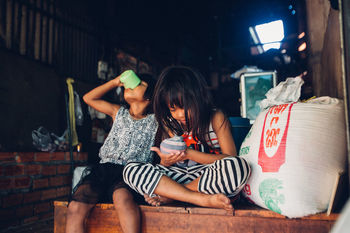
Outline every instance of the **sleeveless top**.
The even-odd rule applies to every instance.
[[[197,140],[193,138],[192,133],[193,132],[189,133],[185,132],[182,136],[187,146],[188,147],[195,150],[202,152],[214,154],[219,154],[222,152],[221,151],[217,136],[214,131],[211,123],[210,122],[209,129],[209,139],[207,134],[207,137],[206,135],[207,141],[206,141],[210,148],[202,144]],[[186,160],[181,162],[176,163],[177,166],[184,167],[190,167],[198,164],[197,162],[190,160]]]
[[[106,163],[108,162],[116,164],[124,165],[128,162],[143,162],[147,163],[152,162],[153,158],[152,153],[150,149],[153,145],[158,125],[153,114],[149,114],[144,118],[136,120],[130,115],[129,110],[123,106],[121,106],[117,113],[111,129],[106,139],[99,152],[99,157],[101,158],[100,163]]]

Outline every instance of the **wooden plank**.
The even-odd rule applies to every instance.
[[[228,211],[221,209],[208,208],[200,207],[190,207],[185,205],[183,206],[170,205],[166,206],[160,206],[156,207],[144,205],[140,205],[141,211],[146,212],[160,212],[175,213],[192,214],[196,214],[219,215],[225,215],[234,216],[234,211]],[[264,216],[270,217],[279,216],[283,216],[268,210],[259,210],[261,211],[253,210],[255,211],[249,210],[239,210],[239,215],[244,216]],[[95,209],[114,210],[114,206],[111,204],[101,203],[96,205]],[[54,205],[58,207],[67,207],[68,202],[62,201],[54,201]],[[268,215],[260,213],[265,213],[263,212],[273,213]],[[250,212],[256,213],[254,215]]]
[[[161,206],[155,207],[151,206],[141,205],[140,208],[142,212],[153,212],[170,213],[187,214],[188,214],[188,212],[185,207],[181,206]]]
[[[312,232],[329,232],[331,228],[339,214],[332,214],[328,217],[325,213],[297,219],[289,219],[283,216],[268,210],[258,209],[254,207],[251,209],[237,209],[230,215],[222,210],[198,207],[168,206],[154,207],[141,205],[142,221],[142,232],[146,233],[155,232],[163,232],[172,233],[191,232],[195,233],[204,232],[267,232],[271,233],[278,232],[301,232],[305,233]],[[121,232],[118,218],[112,204],[98,204],[93,210],[86,223],[87,232],[95,233],[100,232],[108,233],[111,232]],[[54,225],[55,233],[64,233],[66,220],[67,202],[63,202],[55,201],[55,221]]]
[[[67,201],[54,201],[54,206],[57,207],[67,207],[68,203]]]
[[[240,205],[236,207],[234,213],[225,210],[219,209],[208,208],[200,207],[171,205],[165,206],[160,206],[156,207],[144,205],[140,205],[141,212],[157,212],[170,213],[193,214],[221,215],[244,217],[256,217],[267,218],[288,219],[284,216],[269,210],[263,209],[259,207],[255,206],[244,206]],[[324,213],[307,216],[301,218],[297,218],[295,219],[310,220],[321,220],[334,221],[338,218],[339,214],[335,213],[328,215]],[[113,204],[100,203],[96,205],[95,209],[114,210]],[[55,201],[54,204],[55,207],[62,207],[66,208],[69,202],[63,201]]]
[[[11,49],[12,47],[12,32],[13,26],[12,28],[13,20],[13,15],[12,17],[13,11],[13,4],[11,0],[7,0],[6,3],[6,38],[6,47],[7,49]]]
[[[43,0],[37,0],[36,3],[35,13],[34,20],[35,25],[34,26],[34,59],[39,60],[40,60],[41,50],[41,44],[42,22],[42,16],[39,10],[40,8],[41,10],[41,1]]]
[[[321,214],[317,214],[304,217],[300,218],[302,220],[307,220],[305,219],[314,220],[319,220],[332,221],[336,221],[339,216],[339,214],[335,213],[328,215],[325,213],[319,213]]]
[[[194,233],[205,232],[233,232],[231,233],[240,232],[263,232],[278,233],[283,232],[287,233],[290,232],[301,232],[305,233],[310,232],[327,232],[331,229],[332,223],[328,222],[308,220],[283,219],[267,218],[246,217],[226,216],[204,215],[191,214],[187,215],[170,213],[165,214],[159,213],[151,213],[147,212],[143,214],[143,232],[165,232],[169,233],[188,232]]]
[[[205,208],[201,207],[186,207],[188,214],[192,214],[207,215],[230,216],[234,216],[235,214],[234,210],[230,210],[230,211],[222,209]]]
[[[113,209],[105,209],[95,208],[91,213],[86,223],[87,231],[88,232],[102,232],[106,233],[113,232],[122,232],[117,214],[115,210]],[[103,223],[101,225],[101,223],[102,218],[103,219]]]
[[[61,202],[55,201],[54,204],[55,208],[54,209],[54,232],[57,233],[65,233],[66,218],[67,208],[67,202]]]
[[[27,36],[27,20],[28,18],[27,14],[28,14],[27,10],[27,6],[23,4],[21,7],[21,17],[20,36],[20,40],[19,51],[21,55],[25,55],[26,54],[27,46],[27,40],[26,42]]]
[[[253,210],[245,209],[239,210],[238,208],[235,212],[235,216],[240,217],[253,217],[268,218],[285,219],[286,219],[286,217],[275,212],[267,210],[261,209],[255,209]]]
[[[41,50],[40,48],[41,55],[40,60],[45,63],[47,62],[48,44],[48,34],[49,30],[48,27],[49,25],[48,20],[48,16],[44,13],[48,12],[47,7],[47,1],[45,0],[43,0],[41,4],[42,10],[43,10],[41,22]]]

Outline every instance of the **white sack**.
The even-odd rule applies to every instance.
[[[252,172],[244,191],[244,195],[253,202],[258,205],[289,217],[300,217],[325,211],[328,205],[337,173],[345,169],[346,147],[346,136],[343,104],[341,100],[328,97],[321,97],[305,103],[292,103],[271,107],[261,112],[241,146],[240,155],[250,163]]]

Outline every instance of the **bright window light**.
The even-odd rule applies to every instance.
[[[258,36],[260,42],[261,44],[262,42],[264,51],[266,51],[272,48],[274,48],[279,49],[281,45],[280,41],[282,41],[284,37],[284,33],[283,22],[282,20],[278,20],[273,22],[257,25],[255,26],[255,30]]]
[[[302,39],[305,35],[305,32],[303,32],[298,35],[298,39]]]
[[[303,42],[298,48],[299,53],[300,52],[305,50],[307,46],[306,43],[307,42]]]

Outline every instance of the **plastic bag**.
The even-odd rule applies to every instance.
[[[82,126],[83,124],[83,113],[81,105],[80,98],[77,92],[74,91],[74,103],[76,123],[77,125]]]
[[[60,137],[53,133],[50,134],[52,139],[53,139],[54,143],[57,147],[57,150],[60,151],[67,151],[68,149],[68,142],[66,138],[68,137],[66,136],[68,133],[68,129],[66,130],[65,131],[61,137],[60,135]]]
[[[41,126],[36,130],[33,130],[32,133],[33,144],[35,148],[41,151],[49,152],[58,151],[67,151],[68,149],[68,142],[66,138],[66,136],[68,132],[68,130],[65,131],[62,136],[58,136],[54,133],[50,133],[47,129]]]
[[[37,130],[33,130],[32,133],[33,145],[34,145],[36,149],[41,150],[39,151],[51,152],[55,151],[57,146],[56,146],[52,140],[51,136],[48,130],[41,126]]]
[[[260,109],[263,110],[272,106],[289,103],[296,102],[299,100],[301,93],[301,87],[304,83],[304,82],[301,75],[294,78],[287,78],[286,81],[280,83],[275,87],[269,90],[266,94],[266,99],[262,100],[260,103]]]
[[[99,119],[104,120],[102,119],[106,119],[107,115],[101,112],[100,112],[89,106],[88,107],[88,111],[90,115],[90,117],[92,120],[96,118]]]

